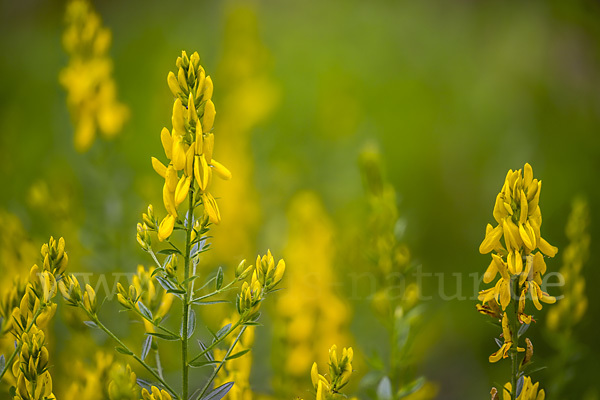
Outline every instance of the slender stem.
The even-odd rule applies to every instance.
[[[214,370],[207,382],[200,393],[196,399],[200,399],[205,393],[216,376],[224,364],[241,337],[245,330],[247,326],[243,326],[235,340],[230,347],[225,355],[223,359]]]
[[[149,322],[155,327],[163,331],[164,332],[174,336],[179,336],[179,335],[172,331],[160,325],[153,320],[148,318],[135,307],[130,308],[145,320]]]
[[[4,376],[6,372],[11,366],[15,358],[20,351],[22,347],[22,342],[19,342],[17,346],[11,355],[6,362],[4,368],[0,374],[0,380]],[[23,333],[28,333],[45,307],[43,306],[38,309],[34,315],[30,323],[26,328]]]
[[[190,361],[190,363],[195,361],[207,353],[220,343],[228,336],[241,324],[242,320],[243,319],[240,319],[222,336],[216,340],[204,350]]]
[[[189,369],[187,357],[188,349],[188,324],[189,310],[191,291],[191,282],[188,281],[190,274],[190,259],[191,235],[193,228],[194,191],[194,175],[192,174],[188,195],[189,199],[187,216],[186,237],[186,242],[184,260],[184,279],[187,283],[187,289],[184,297],[183,306],[183,311],[182,348],[182,391],[183,399],[187,400],[188,396],[188,379]]]
[[[234,279],[229,283],[225,286],[210,293],[201,296],[197,298],[192,299],[191,302],[201,301],[202,300],[216,295],[226,291],[232,288],[233,285],[238,282],[238,279]],[[214,280],[214,278],[210,280]]]
[[[179,396],[161,376],[143,360],[132,351],[115,335],[101,322],[97,316],[89,312],[82,307],[88,315],[98,327],[102,330],[115,341],[124,349],[131,354],[131,356],[156,378],[165,388],[179,399]]]

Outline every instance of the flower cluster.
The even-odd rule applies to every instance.
[[[167,82],[175,98],[172,116],[172,131],[165,128],[161,131],[161,140],[165,154],[170,163],[166,166],[156,158],[152,157],[152,167],[165,181],[163,188],[163,202],[168,215],[159,223],[158,236],[160,242],[170,237],[179,216],[177,207],[189,197],[194,206],[199,201],[203,204],[205,213],[213,224],[218,224],[222,219],[215,199],[209,190],[213,172],[223,179],[231,179],[231,172],[213,158],[214,142],[213,125],[216,112],[212,101],[213,85],[211,77],[206,75],[204,69],[200,64],[199,54],[195,52],[189,58],[184,50],[176,63],[178,70],[177,75],[171,71],[168,75]],[[193,198],[196,184],[200,198]]]
[[[49,364],[49,356],[47,348],[45,346],[45,337],[44,333],[34,325],[27,331],[22,333],[19,338],[19,342],[21,349],[18,359],[12,366],[13,373],[17,379],[16,390],[13,400],[46,400],[55,399],[52,390],[52,378],[48,370]]]
[[[485,238],[480,246],[480,253],[485,254],[493,251],[492,260],[483,277],[484,283],[490,283],[499,275],[501,275],[494,286],[479,293],[479,300],[483,303],[477,306],[478,311],[501,321],[503,343],[497,340],[500,348],[489,357],[489,361],[493,363],[510,356],[512,361],[511,380],[508,386],[520,391],[513,394],[510,389],[505,390],[512,399],[537,399],[537,385],[521,386],[525,379],[530,383],[530,378],[526,376],[533,352],[533,346],[530,340],[526,338],[527,350],[519,346],[519,339],[533,321],[533,317],[525,312],[528,293],[536,309],[541,310],[542,306],[540,302],[553,303],[557,300],[541,289],[543,273],[547,272],[543,254],[552,258],[558,250],[541,237],[540,230],[542,219],[539,203],[542,182],[533,178],[533,172],[530,164],[525,164],[523,171],[509,171],[501,191],[497,196],[493,214],[498,226],[487,225]],[[525,353],[519,365],[519,352]],[[493,389],[492,397],[499,395]]]
[[[256,267],[252,273],[251,283],[244,281],[236,302],[237,310],[243,320],[249,320],[257,314],[264,296],[275,288],[282,278],[285,270],[285,262],[282,258],[276,263],[269,249],[268,253],[262,257],[257,256]],[[237,268],[242,271],[238,278],[248,274],[249,270],[253,269],[252,265],[246,269],[243,263]]]
[[[530,377],[524,377],[523,379],[521,391],[516,400],[545,400],[545,392],[543,389],[539,389],[539,382],[533,383]],[[502,399],[506,400],[511,400],[511,395],[512,387],[511,383],[507,383],[504,388]],[[500,400],[500,397],[496,388],[493,388],[491,392],[491,400]]]
[[[499,273],[500,277],[493,288],[480,292],[479,299],[485,305],[493,300],[500,304],[504,311],[511,300],[511,279],[518,278],[518,289],[516,293],[520,296],[520,304],[524,305],[525,297],[529,292],[535,306],[540,311],[542,307],[540,301],[552,304],[556,299],[541,290],[542,276],[546,271],[546,265],[542,253],[552,258],[557,252],[557,248],[549,244],[540,234],[542,219],[539,203],[542,182],[533,178],[533,172],[530,164],[525,164],[524,171],[509,171],[502,189],[496,199],[493,215],[498,224],[495,228],[488,224],[485,238],[478,249],[483,255],[493,251],[492,260],[484,275],[484,283],[491,283]],[[521,309],[518,318],[522,322],[531,320]],[[533,253],[538,248],[541,252]]]
[[[63,45],[70,57],[69,65],[61,71],[59,78],[61,84],[67,91],[67,102],[73,120],[76,126],[75,133],[75,146],[77,150],[83,152],[88,150],[94,141],[97,129],[106,137],[110,138],[119,133],[129,114],[128,108],[117,100],[116,85],[111,76],[112,70],[112,62],[107,54],[110,46],[112,32],[103,26],[100,17],[93,9],[87,0],[73,0],[68,4],[65,17],[67,26],[63,35]]]
[[[143,400],[172,400],[171,396],[168,392],[163,389],[164,390],[161,390],[154,386],[152,386],[150,391],[149,392],[146,388],[142,389],[142,396]]]
[[[323,400],[334,399],[340,397],[339,392],[348,382],[352,373],[353,348],[343,348],[341,356],[338,359],[337,350],[337,346],[333,345],[329,351],[329,373],[328,377],[319,373],[317,363],[314,363],[311,370],[311,379],[316,395],[316,400]]]

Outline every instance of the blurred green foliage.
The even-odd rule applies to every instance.
[[[493,381],[504,380],[508,372],[487,363],[487,355],[494,350],[493,330],[475,310],[475,301],[443,300],[438,294],[442,283],[447,294],[459,291],[468,298],[474,291],[469,273],[483,273],[489,260],[477,251],[507,170],[531,162],[536,176],[544,181],[541,203],[544,217],[542,235],[559,248],[559,257],[548,261],[549,271],[560,269],[560,251],[568,244],[564,231],[572,198],[579,194],[590,200],[592,251],[583,272],[588,283],[589,309],[574,334],[581,346],[568,388],[573,398],[597,395],[600,348],[597,344],[599,300],[592,284],[600,278],[595,242],[599,234],[600,187],[595,184],[600,168],[600,6],[594,1],[503,2],[383,1],[221,2],[101,1],[94,5],[113,35],[114,74],[121,100],[131,108],[131,117],[121,134],[110,143],[97,139],[89,153],[77,154],[72,143],[73,130],[57,75],[68,59],[61,47],[64,2],[4,1],[0,4],[0,90],[0,207],[17,215],[37,244],[52,234],[75,244],[71,264],[75,271],[131,271],[145,259],[135,241],[135,226],[147,203],[160,204],[160,180],[150,167],[150,156],[161,152],[159,130],[170,123],[171,96],[165,78],[180,50],[198,51],[215,84],[218,135],[220,81],[217,66],[221,57],[226,16],[237,7],[251,7],[256,14],[263,42],[270,55],[269,75],[280,89],[280,102],[270,117],[253,130],[251,138],[255,182],[263,215],[256,253],[268,245],[277,252],[285,246],[286,210],[293,195],[306,188],[318,192],[342,233],[360,231],[365,200],[356,159],[365,144],[379,146],[406,225],[402,237],[425,272],[445,274],[425,279],[424,295],[429,295],[427,325],[418,353],[424,358],[422,373],[440,385],[440,399],[478,399],[486,396]],[[351,298],[350,277],[340,277],[341,288],[355,308],[353,330],[359,347],[367,348],[383,332],[372,327],[367,297]],[[552,360],[553,350],[538,332],[536,356],[541,365]],[[51,205],[32,202],[32,184],[46,184]],[[264,363],[255,363],[256,386],[268,392],[268,373]],[[566,371],[546,369],[533,377],[543,383]],[[462,289],[452,273],[461,273]],[[258,342],[258,348],[268,352],[268,344]],[[342,235],[338,253],[349,238]]]

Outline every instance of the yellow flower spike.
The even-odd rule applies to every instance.
[[[174,228],[175,218],[171,213],[164,218],[160,224],[158,234],[158,238],[161,242],[170,237]]]
[[[168,74],[167,81],[169,87],[173,95],[173,96],[178,97],[181,93],[181,89],[179,85],[179,83],[176,76],[175,75],[171,70]]]
[[[202,90],[203,100],[209,101],[212,97],[213,91],[213,84],[212,80],[210,76],[206,76],[204,83],[203,92]]]
[[[93,288],[88,284],[86,284],[84,296],[83,294],[83,304],[85,309],[92,314],[96,314],[97,308],[96,294]]]
[[[224,166],[220,163],[213,159],[210,164],[219,177],[225,180],[230,180],[232,176],[231,172]]]
[[[173,139],[171,134],[167,128],[163,128],[161,132],[161,142],[166,155],[169,160],[173,159],[172,158]]]
[[[174,196],[174,190],[172,193],[169,189],[169,187],[168,183],[165,183],[163,187],[163,201],[165,208],[169,214],[175,217],[177,216],[177,211]]]
[[[490,252],[499,245],[500,239],[502,235],[503,230],[501,225],[494,228],[486,234],[486,236],[480,246],[479,250],[481,254],[486,254]]]
[[[183,174],[177,185],[174,196],[175,202],[175,206],[177,206],[183,202],[187,197],[191,181],[191,177],[187,177]]]
[[[208,100],[205,106],[203,120],[202,119],[203,132],[206,133],[212,130],[214,122],[216,112],[214,104],[212,100]]]
[[[173,165],[176,171],[179,171],[184,169],[186,165],[186,151],[182,136],[178,136],[173,142],[173,157],[172,159]]]
[[[213,133],[209,133],[204,136],[202,152],[205,156],[206,160],[212,160],[213,156],[214,144],[214,135]]]
[[[152,165],[153,169],[162,177],[165,178],[166,176],[167,168],[164,164],[154,157],[151,157]]]

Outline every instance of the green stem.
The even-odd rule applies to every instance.
[[[184,297],[183,306],[183,325],[181,341],[182,339],[182,346],[181,350],[182,354],[182,391],[183,399],[187,400],[188,396],[188,381],[189,367],[187,358],[188,348],[188,326],[189,310],[191,291],[191,282],[187,281],[190,275],[190,261],[191,239],[191,235],[193,228],[194,191],[194,176],[192,173],[188,195],[189,199],[188,203],[185,252],[184,259],[184,279],[187,283],[187,289]]]
[[[163,331],[164,332],[174,336],[179,336],[179,335],[172,331],[162,326],[161,326],[153,320],[149,319],[135,307],[130,308],[145,320],[149,322],[155,327]]]
[[[238,279],[235,279],[229,283],[225,286],[212,292],[191,300],[191,302],[201,301],[202,300],[216,295],[226,291],[230,289],[234,284],[238,282]]]
[[[178,399],[181,398],[177,394],[163,378],[151,367],[143,360],[132,351],[113,333],[101,322],[97,316],[89,312],[82,307],[86,312],[93,322],[124,349],[131,354],[131,356],[149,372],[172,394]]]
[[[239,319],[225,334],[215,341],[199,354],[190,361],[190,363],[195,361],[207,353],[215,347],[220,343],[236,329],[242,322],[242,318]]]
[[[6,372],[11,366],[15,358],[20,351],[22,347],[22,342],[19,342],[17,346],[5,364],[5,367],[0,374],[0,380],[4,376]],[[28,333],[45,307],[43,306],[38,309],[34,315],[30,323],[26,328],[23,333]]]
[[[240,332],[233,343],[228,350],[223,359],[215,369],[211,375],[209,379],[196,399],[201,399],[220,370],[225,363],[227,359],[238,342],[247,327],[245,326],[241,328]]]

